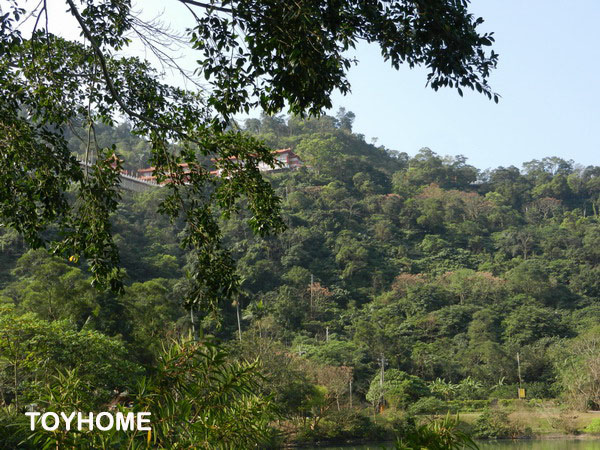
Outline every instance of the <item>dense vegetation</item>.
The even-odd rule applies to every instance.
[[[220,224],[242,280],[242,293],[216,317],[182,304],[183,293],[193,281],[194,254],[179,246],[184,221],[172,223],[155,212],[165,192],[160,188],[140,194],[123,193],[123,202],[112,218],[113,231],[127,275],[125,292],[120,296],[93,289],[85,260],[65,262],[39,250],[29,250],[16,232],[0,227],[0,401],[6,413],[30,403],[45,404],[54,390],[82,383],[80,403],[96,408],[114,400],[115,392],[137,393],[141,405],[153,396],[138,390],[141,378],[151,387],[183,354],[198,365],[211,358],[228,360],[230,373],[246,373],[260,395],[237,412],[243,418],[247,407],[260,412],[263,421],[257,426],[264,441],[277,442],[267,423],[288,439],[305,440],[381,437],[387,433],[378,417],[383,410],[404,411],[391,426],[406,437],[416,432],[410,416],[485,407],[491,399],[515,399],[520,380],[529,398],[557,398],[579,409],[599,409],[600,279],[600,167],[582,167],[555,157],[525,163],[522,170],[511,166],[482,171],[468,164],[464,157],[441,157],[426,148],[411,156],[372,145],[352,131],[353,113],[340,110],[337,116],[314,119],[267,117],[247,120],[244,128],[273,148],[291,147],[305,162],[304,168],[265,175],[281,198],[286,231],[273,237],[257,237],[248,230],[244,210]],[[146,165],[150,147],[130,133],[126,123],[117,128],[97,127],[98,140],[116,146],[130,171]],[[199,350],[195,341],[169,346],[170,339],[190,336],[213,334],[226,343],[229,351],[212,350],[211,341]],[[492,432],[484,418],[478,426],[483,436]],[[253,379],[255,358],[265,380]],[[73,152],[83,152],[74,138],[69,140]],[[163,430],[183,436],[188,430]],[[156,395],[165,395],[157,381]],[[188,354],[200,352],[199,362]]]
[[[348,54],[362,40],[379,46],[383,57],[393,68],[424,66],[430,88],[471,89],[499,102],[487,79],[497,63],[493,33],[479,31],[484,20],[470,13],[468,1],[431,0],[266,2],[251,0],[173,0],[168,3],[179,19],[190,21],[185,29],[162,22],[163,12],[148,5],[134,9],[130,0],[63,0],[63,10],[70,20],[54,14],[44,1],[11,0],[0,5],[0,228],[2,251],[0,357],[1,388],[0,442],[8,447],[173,448],[264,446],[275,442],[274,429],[321,434],[319,423],[331,410],[332,398],[341,414],[346,381],[363,385],[372,368],[324,364],[312,358],[290,357],[289,348],[298,331],[320,329],[327,320],[318,310],[330,296],[326,276],[336,279],[336,269],[326,260],[311,287],[311,307],[307,316],[277,339],[265,321],[271,320],[273,300],[284,285],[281,273],[264,276],[275,262],[258,254],[281,241],[266,238],[284,229],[279,198],[257,168],[261,165],[275,166],[273,153],[258,137],[235,128],[233,117],[258,108],[272,116],[286,109],[297,116],[317,115],[332,105],[331,92],[349,93],[348,69],[358,61]],[[118,407],[151,410],[156,424],[149,435],[32,433],[19,420],[25,410],[92,409]],[[148,163],[164,187],[142,196],[120,195],[119,169],[132,170]],[[361,276],[337,293],[336,307],[365,303],[372,295]],[[272,358],[261,364],[275,363],[282,372],[262,383],[258,363],[245,361],[266,351]],[[308,145],[306,151],[317,176],[304,172],[308,185],[321,186],[323,158]],[[226,339],[234,334],[236,317],[241,344],[229,348],[201,335],[208,330]],[[288,284],[290,297],[304,292],[298,271]],[[350,134],[337,145],[336,155],[343,160],[354,139]],[[436,434],[434,426],[416,430],[414,435],[427,441]],[[185,87],[180,88],[165,79],[165,72],[178,73]],[[236,214],[245,216],[247,229],[226,220]],[[370,427],[370,420],[356,416],[357,426]],[[309,267],[299,260],[284,269]],[[182,51],[191,67],[178,65]],[[340,181],[359,172],[349,167]],[[64,31],[73,31],[80,39],[69,40]],[[216,167],[224,176],[214,177],[209,170]],[[342,269],[344,280],[355,275]],[[73,153],[85,159],[84,169]],[[328,380],[342,380],[335,389]],[[450,431],[448,439],[462,438]],[[235,257],[241,260],[236,274]],[[120,120],[127,123],[111,130]]]

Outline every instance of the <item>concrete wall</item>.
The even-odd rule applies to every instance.
[[[161,186],[157,184],[148,182],[144,180],[121,173],[121,187],[126,190],[134,192],[141,192],[146,191],[152,189],[160,188]],[[85,168],[86,164],[82,161],[79,161],[82,167]],[[89,163],[88,166],[92,166]]]
[[[141,192],[146,191],[152,189],[160,188],[161,186],[156,184],[150,183],[136,178],[121,174],[121,186],[123,189],[135,192]]]

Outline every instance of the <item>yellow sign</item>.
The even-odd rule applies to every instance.
[[[525,390],[524,388],[519,388],[518,391],[518,395],[519,399],[524,399],[526,397]]]

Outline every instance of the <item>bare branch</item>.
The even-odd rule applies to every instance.
[[[95,39],[86,25],[82,17],[75,6],[72,0],[66,0],[70,7],[71,12],[76,19],[80,26],[84,35],[88,40],[98,58],[106,84],[113,98],[123,110],[125,112],[131,116],[139,119],[144,122],[164,129],[176,131],[181,135],[187,137],[184,132],[178,130],[174,130],[173,127],[161,122],[136,112],[129,108],[123,101],[113,82],[108,69],[105,57]]]
[[[218,6],[208,3],[204,3],[193,0],[178,0],[183,4],[196,6],[208,9],[213,9],[217,11],[228,13],[233,13],[233,9],[221,7],[222,6]]]
[[[14,27],[14,30],[17,30],[24,24],[32,17],[37,13],[44,0],[40,0],[39,2],[24,19],[20,20],[18,24]],[[37,25],[38,20],[39,22],[39,17],[41,16],[41,12],[37,15],[36,24],[34,27],[34,32]]]
[[[193,71],[183,68],[177,61],[182,56],[175,56],[171,53],[177,51],[184,47],[190,47],[189,41],[183,34],[174,32],[166,25],[156,18],[146,21],[134,15],[132,21],[131,30],[144,45],[148,49],[152,52],[162,67],[163,71],[167,68],[180,74],[184,81],[188,81],[201,90],[208,89],[193,77]]]

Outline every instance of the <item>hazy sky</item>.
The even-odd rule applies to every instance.
[[[334,113],[340,105],[356,114],[355,131],[364,134],[368,142],[375,137],[386,147],[413,154],[426,145],[439,154],[463,154],[479,168],[513,165],[547,156],[558,156],[584,164],[600,165],[600,80],[598,74],[600,67],[600,0],[475,0],[471,6],[472,12],[487,19],[480,29],[494,32],[496,39],[495,49],[500,55],[500,62],[490,81],[492,86],[502,97],[498,105],[481,95],[466,91],[462,99],[455,90],[448,89],[435,92],[425,86],[426,70],[403,68],[399,71],[393,70],[382,61],[377,46],[362,45],[353,53],[361,62],[350,71],[352,94],[345,96],[334,95]],[[137,0],[137,8],[161,13],[163,18],[180,28],[191,25],[186,10],[175,2],[155,0]],[[65,10],[63,1],[54,1],[55,17],[66,20],[60,31],[72,35],[69,22],[61,12]]]

